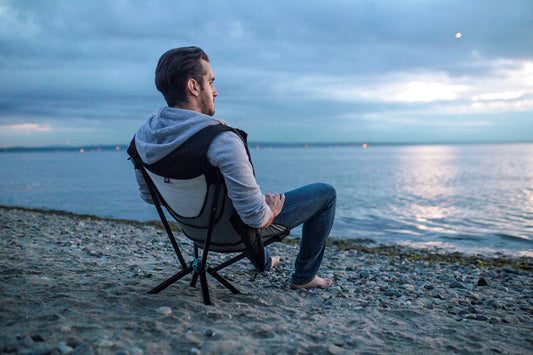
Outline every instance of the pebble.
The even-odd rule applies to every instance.
[[[415,292],[413,291],[415,291],[415,287],[413,285],[409,284],[403,284],[402,287],[404,289],[407,291]]]
[[[503,271],[508,272],[506,273],[518,274],[519,272],[515,269],[513,267],[507,266],[502,267]]]
[[[168,306],[164,306],[156,309],[156,313],[160,315],[167,316],[172,314],[172,312],[171,308],[167,307]]]
[[[327,289],[331,292],[342,292],[342,290],[340,286],[332,286]]]
[[[449,285],[450,288],[465,288],[465,284],[461,282],[455,281],[453,283],[452,281]]]
[[[483,286],[481,287],[488,286],[488,283],[485,278],[481,277],[482,278],[479,278],[477,282],[477,286]]]
[[[103,338],[101,339],[99,339],[94,342],[93,345],[98,348],[104,348],[111,347],[115,344],[111,341],[107,339]]]
[[[66,344],[66,342],[61,342],[56,345],[56,349],[60,352],[61,355],[65,355],[68,354],[74,350],[74,349]]]
[[[212,329],[206,329],[201,333],[206,337],[211,338],[216,336],[216,332]]]
[[[386,291],[385,289],[384,295],[390,297],[401,297],[402,295],[402,293],[400,291],[392,289],[387,289]]]

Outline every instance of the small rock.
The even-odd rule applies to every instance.
[[[164,315],[162,316],[167,316],[172,314],[172,312],[171,308],[164,306],[162,307],[160,307],[156,310],[157,314]]]
[[[387,289],[386,291],[385,289],[384,295],[390,297],[396,296],[397,297],[401,297],[402,295],[403,294],[399,291],[392,289]]]
[[[465,286],[462,282],[454,281],[455,282],[451,282],[449,285],[450,288],[465,288]]]
[[[494,308],[492,309],[496,309],[500,308],[500,306],[498,302],[496,300],[492,299],[490,300],[485,304],[488,306]]]
[[[66,344],[72,348],[75,349],[79,346],[83,344],[83,340],[80,339],[76,337],[72,336],[71,336],[66,340]]]
[[[404,289],[407,291],[415,292],[413,291],[415,291],[415,287],[413,285],[409,284],[403,284],[402,287]]]
[[[31,339],[36,342],[44,342],[45,340],[41,335],[37,334],[31,336]]]
[[[205,330],[204,330],[202,334],[206,337],[214,337],[216,334],[217,333],[213,330],[211,329],[207,329]]]
[[[518,274],[519,272],[515,269],[509,266],[505,266],[504,268],[503,266],[503,271],[508,272],[506,273]]]
[[[201,354],[201,353],[200,349],[199,349],[195,347],[191,347],[188,352],[189,355],[197,355]]]
[[[56,349],[61,353],[59,354],[64,355],[68,354],[73,351],[73,348],[67,345],[66,342],[61,342],[57,344]]]
[[[359,277],[362,278],[368,278],[370,275],[368,271],[364,270],[363,270],[359,272]]]
[[[63,332],[70,332],[72,328],[70,325],[63,325],[62,327],[61,325],[60,331]]]
[[[345,345],[345,341],[344,337],[338,336],[336,336],[332,341],[333,344],[339,347],[343,347]]]
[[[113,342],[107,339],[97,339],[93,344],[95,347],[102,348],[112,347],[114,344]]]
[[[477,286],[488,286],[488,283],[485,278],[481,277],[477,282]]]
[[[24,347],[29,347],[33,345],[34,344],[34,340],[30,337],[29,336],[25,336],[18,339],[19,340],[19,344],[23,346]]]
[[[144,351],[140,348],[137,347],[133,347],[129,349],[129,355],[143,355],[144,353]]]
[[[341,292],[342,290],[340,286],[332,286],[330,287],[329,287],[328,291],[333,292]]]
[[[453,306],[454,305],[459,305],[460,302],[459,301],[457,298],[452,298],[448,300],[448,304]]]
[[[480,295],[470,292],[466,294],[467,297],[473,300],[480,300]]]

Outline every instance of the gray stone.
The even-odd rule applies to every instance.
[[[519,271],[509,266],[505,266],[504,268],[503,266],[503,271],[508,272],[506,273],[518,274],[519,272]]]
[[[465,288],[465,287],[464,283],[456,281],[454,281],[449,284],[450,289],[451,288]]]
[[[206,337],[211,338],[216,336],[216,332],[212,329],[207,329],[202,332],[202,334]]]
[[[58,350],[61,355],[65,355],[68,354],[74,350],[74,349],[66,344],[66,342],[61,342],[56,345],[56,349]]]
[[[481,287],[488,286],[488,283],[485,278],[481,277],[482,278],[479,278],[477,282],[477,286],[483,286]]]
[[[167,316],[172,314],[172,310],[168,307],[164,306],[156,309],[156,313],[165,316]]]
[[[387,289],[384,293],[385,296],[392,297],[401,297],[402,295],[403,294],[399,291],[392,289]]]

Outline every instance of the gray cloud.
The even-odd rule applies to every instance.
[[[533,63],[533,2],[529,1],[364,1],[310,2],[198,1],[191,4],[173,1],[132,1],[119,2],[97,1],[86,2],[62,1],[51,2],[17,1],[0,1],[0,110],[0,126],[16,122],[51,124],[51,132],[73,117],[100,122],[100,128],[112,121],[117,130],[130,128],[132,119],[140,121],[164,103],[153,84],[153,72],[158,58],[166,49],[184,45],[199,45],[208,52],[217,78],[216,85],[221,95],[217,101],[217,115],[269,140],[290,141],[310,141],[364,139],[400,140],[412,133],[412,139],[428,128],[419,122],[433,122],[430,139],[440,140],[454,135],[439,132],[459,132],[467,138],[471,131],[469,122],[479,122],[482,115],[496,130],[484,129],[486,140],[503,139],[494,133],[503,123],[492,115],[524,116],[532,112],[533,82],[518,84],[515,76],[531,73],[527,63]],[[443,98],[417,102],[417,93],[412,91],[413,99],[388,100],[385,94],[408,88],[423,80],[443,81]],[[515,96],[491,103],[475,101],[477,96],[498,96],[497,77],[506,85],[506,92],[516,92]],[[524,119],[516,119],[514,129],[506,129],[510,139],[524,139],[523,130],[531,127]],[[461,123],[444,128],[438,124],[435,111],[446,106],[446,120]],[[520,100],[508,111],[501,106],[513,104],[512,100]],[[0,146],[5,145],[4,138],[0,133]],[[457,32],[464,34],[460,39],[454,37]],[[469,114],[464,110],[476,108]]]

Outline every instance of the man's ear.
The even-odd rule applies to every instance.
[[[187,90],[191,96],[193,96],[197,97],[199,94],[199,86],[195,79],[190,79],[187,81],[186,88]]]

